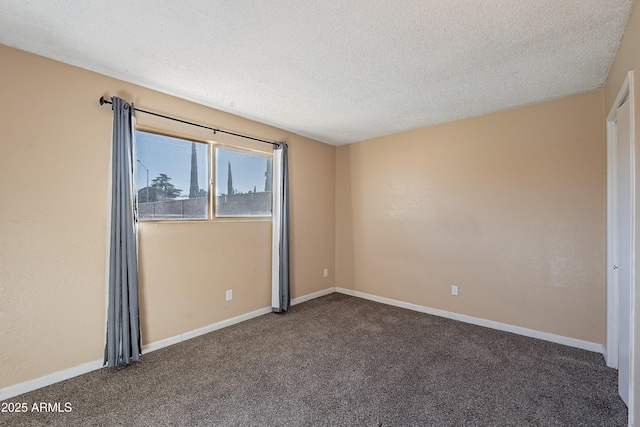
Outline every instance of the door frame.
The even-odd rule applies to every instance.
[[[617,201],[616,188],[617,166],[616,157],[617,135],[617,110],[625,100],[629,99],[631,118],[630,124],[631,150],[631,163],[630,174],[632,219],[631,224],[631,245],[632,249],[630,267],[631,280],[630,289],[630,327],[629,348],[633,357],[636,345],[634,341],[636,317],[635,306],[636,292],[635,257],[636,241],[635,237],[636,227],[635,202],[636,198],[635,189],[635,120],[634,87],[634,71],[629,71],[606,119],[607,153],[607,259],[606,264],[607,330],[605,358],[608,367],[618,368],[619,324],[618,320],[619,312],[618,298],[619,296],[617,274],[614,268],[618,258],[617,237]],[[629,406],[629,421],[633,420],[633,415],[635,385],[633,379],[635,377],[634,368],[635,363],[634,358],[630,356]]]

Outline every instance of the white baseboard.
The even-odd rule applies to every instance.
[[[99,359],[53,373],[17,384],[0,389],[0,401],[4,400],[59,382],[103,368],[103,359]],[[200,328],[142,346],[142,353],[144,354],[214,331],[272,312],[272,307],[267,307],[258,310],[228,319]],[[291,301],[292,305],[298,304],[335,292],[335,288],[329,288],[324,290],[296,298]]]
[[[549,333],[503,323],[499,322],[456,313],[391,299],[361,292],[340,287],[336,287],[336,292],[406,309],[447,318],[459,321],[489,328],[517,334],[560,344],[590,351],[604,354],[605,349],[604,345]]]
[[[331,287],[324,290],[323,290],[293,299],[291,301],[291,305],[295,305],[298,304],[317,298],[333,293],[337,290],[336,289],[335,287]]]
[[[400,301],[339,287],[327,289],[293,299],[290,304],[295,305],[336,292],[390,305],[490,328],[504,331],[599,353],[604,353],[605,347],[600,344],[557,335],[502,323]],[[0,389],[0,401],[93,371],[103,368],[103,360],[99,359],[81,364],[80,365]],[[147,353],[220,329],[272,312],[271,306],[231,318],[191,331],[148,344],[142,347],[143,354]]]
[[[103,367],[103,359],[99,359],[81,364],[71,368],[45,375],[41,377],[0,389],[0,401],[50,385],[59,382],[99,369]]]
[[[142,347],[143,354],[151,352],[183,341],[197,337],[201,335],[221,329],[271,312],[272,311],[270,307],[266,307],[258,310],[228,319],[200,328],[158,341],[146,345]]]

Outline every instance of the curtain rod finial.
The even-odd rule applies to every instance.
[[[104,96],[101,96],[99,100],[100,105],[103,105],[106,101],[107,103],[107,101]]]

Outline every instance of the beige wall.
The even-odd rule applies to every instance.
[[[336,286],[421,305],[598,343],[605,343],[605,134],[602,90],[552,101],[338,147],[336,178],[336,260]],[[459,297],[450,296],[451,285],[459,285]]]
[[[104,297],[108,166],[112,116],[109,107],[98,105],[100,95],[118,95],[145,108],[261,138],[287,141],[290,147],[292,270],[292,298],[334,287],[335,237],[335,147],[71,66],[0,45],[0,91],[3,97],[0,113],[0,296],[0,389],[102,357],[104,341]],[[270,305],[270,249],[271,227],[270,221],[147,222],[140,225],[141,314],[144,343],[154,342]],[[138,124],[184,136],[213,140],[212,135],[139,113]],[[215,141],[234,145],[247,144],[236,138],[217,135]],[[234,289],[233,301],[225,303],[225,289]],[[322,268],[330,270],[330,277],[323,278]]]

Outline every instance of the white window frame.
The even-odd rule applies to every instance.
[[[165,222],[169,223],[202,222],[252,221],[272,221],[273,215],[273,207],[270,215],[246,215],[238,216],[232,215],[216,216],[216,184],[215,180],[216,174],[216,148],[220,148],[241,153],[260,156],[273,160],[273,152],[264,151],[217,141],[204,139],[159,129],[142,125],[137,125],[135,131],[145,132],[192,142],[208,144],[208,177],[207,214],[207,218],[189,219],[172,219],[168,218],[148,219],[143,219],[139,221],[142,223],[154,223]],[[136,168],[138,162],[136,158]],[[272,192],[273,190],[273,180],[272,182]]]
[[[212,176],[210,180],[211,192],[213,195],[211,218],[224,219],[264,219],[271,220],[273,216],[273,203],[271,203],[271,214],[267,215],[216,215],[217,204],[216,183],[215,179],[216,175],[217,158],[215,153],[218,148],[229,151],[233,151],[245,154],[253,155],[266,158],[271,160],[273,166],[273,154],[257,150],[253,150],[242,147],[234,146],[226,144],[214,143],[211,151],[212,161],[211,166]],[[272,189],[271,194],[273,194],[273,178],[272,181]]]

